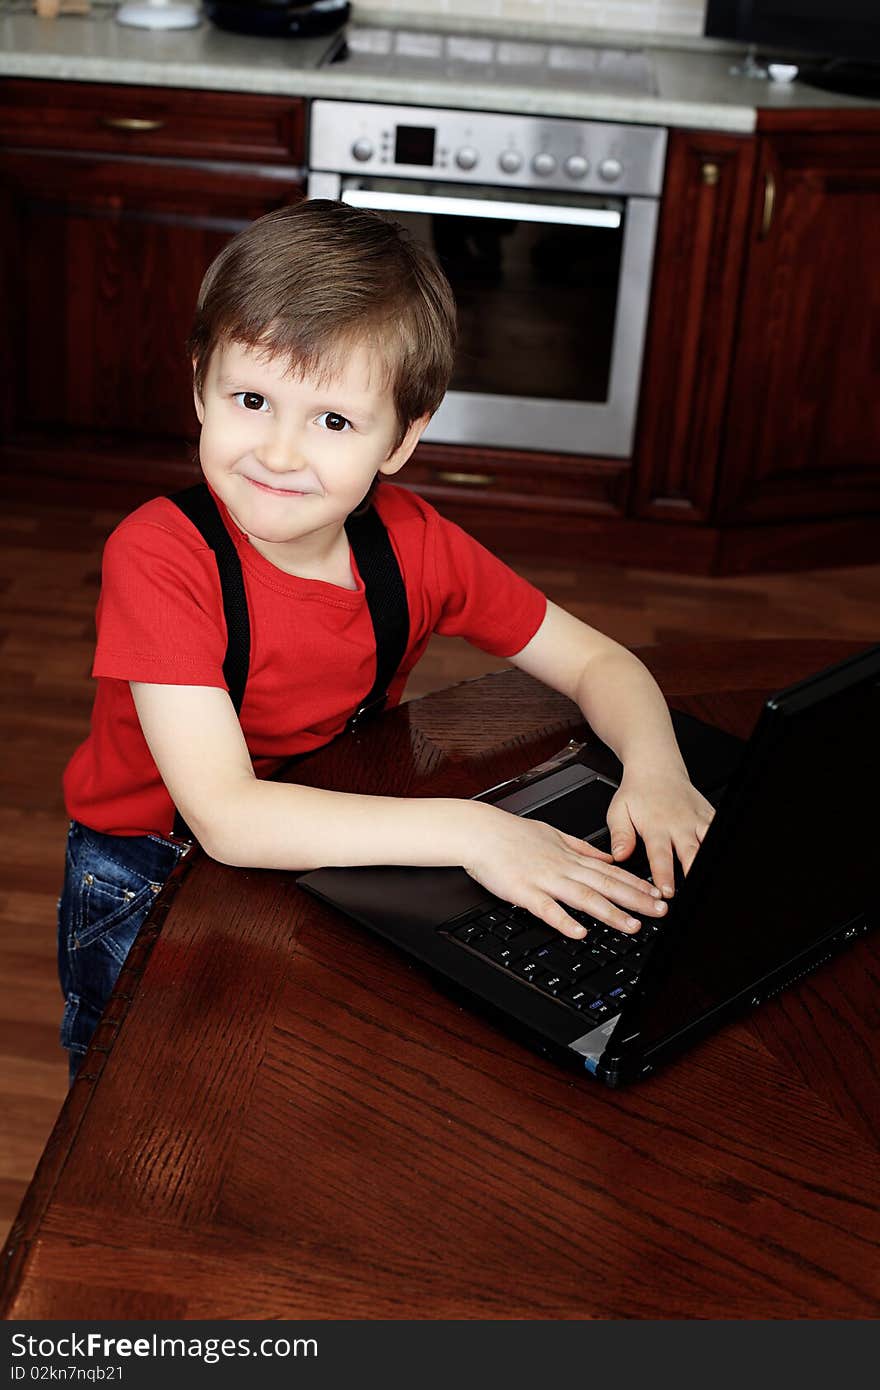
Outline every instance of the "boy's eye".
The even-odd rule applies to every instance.
[[[325,412],[318,417],[318,421],[324,421],[327,429],[337,432],[343,432],[347,429],[352,428],[351,423],[347,418],[336,412]]]
[[[261,411],[265,408],[268,409],[268,403],[265,397],[258,393],[252,392],[239,392],[234,395],[233,399],[239,402],[245,409],[253,411]]]

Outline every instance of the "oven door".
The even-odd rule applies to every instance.
[[[449,391],[424,434],[425,441],[629,458],[632,450],[659,202],[652,198],[608,198],[406,180],[313,173],[309,181],[309,197],[332,197],[391,215],[433,250],[450,280],[459,309],[460,343]]]

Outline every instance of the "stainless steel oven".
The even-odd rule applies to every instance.
[[[434,249],[450,280],[459,306],[460,344],[450,390],[423,437],[431,442],[627,457],[632,450],[666,143],[666,130],[650,127],[316,99],[311,110],[308,196],[335,198],[391,214]]]

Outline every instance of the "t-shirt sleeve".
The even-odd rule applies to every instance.
[[[92,675],[161,684],[200,685],[227,688],[222,669],[226,648],[226,632],[218,573],[212,551],[199,539],[160,523],[128,519],[111,534],[105,546],[102,570],[102,587],[97,610],[97,643]]]
[[[546,596],[458,526],[434,513],[433,555],[441,614],[433,630],[446,635],[463,637],[482,650],[499,657],[509,657],[520,651],[536,633],[546,614]]]

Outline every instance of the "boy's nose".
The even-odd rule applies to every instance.
[[[301,450],[299,440],[288,432],[276,432],[266,439],[255,451],[258,461],[271,472],[282,473],[301,470],[306,463]]]

